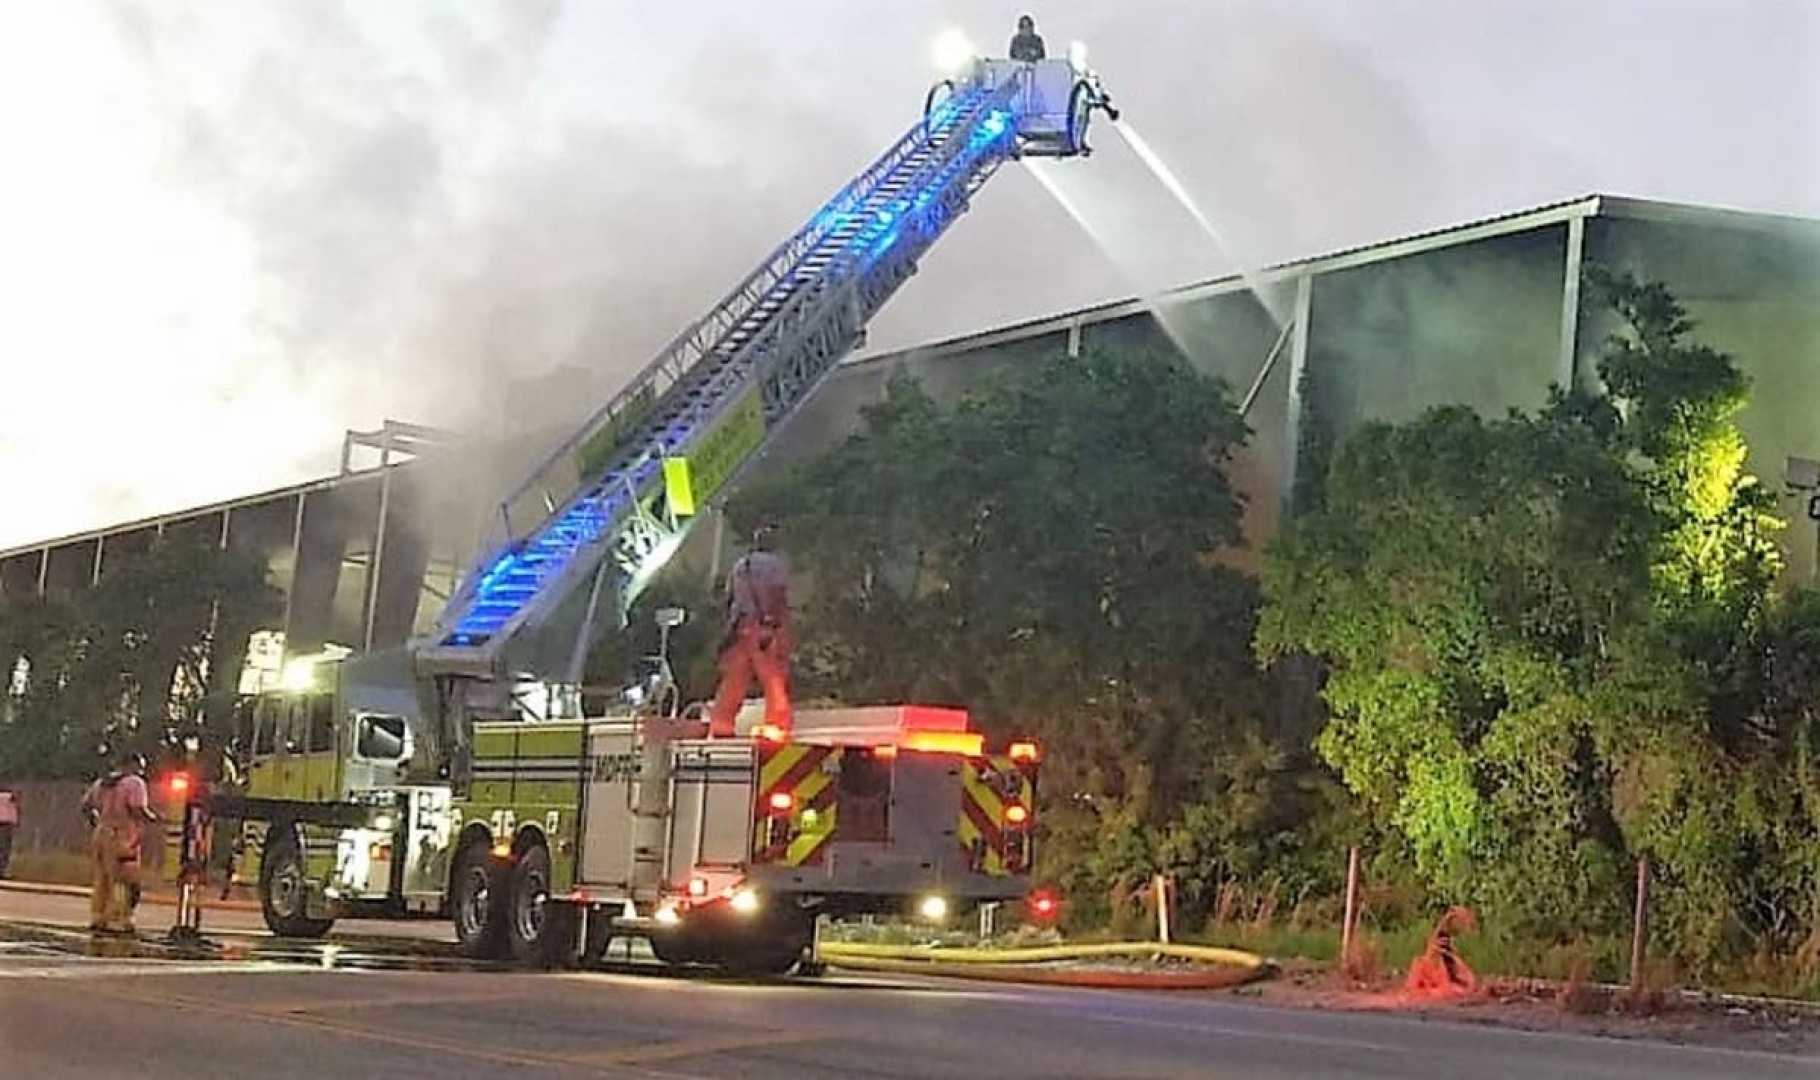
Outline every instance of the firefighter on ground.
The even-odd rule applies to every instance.
[[[755,675],[765,697],[765,723],[788,732],[792,718],[788,684],[792,634],[789,606],[789,569],[783,557],[774,551],[776,528],[767,524],[756,529],[749,552],[735,564],[729,576],[727,618],[719,654],[721,679],[710,713],[710,735],[720,737],[735,735],[735,718]]]
[[[1033,17],[1027,14],[1020,17],[1017,24],[1017,32],[1011,40],[1009,48],[1009,56],[1011,60],[1033,62],[1045,59],[1046,51],[1043,38],[1037,34]]]
[[[147,768],[144,756],[135,753],[125,755],[116,769],[93,784],[83,798],[82,809],[93,830],[91,841],[92,890],[90,930],[100,932],[133,933],[132,912],[138,905],[141,889],[141,832],[143,824],[159,820],[151,807],[144,777]]]

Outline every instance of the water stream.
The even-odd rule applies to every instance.
[[[1189,194],[1186,188],[1159,155],[1128,121],[1121,119],[1112,123],[1113,129],[1179,204],[1196,222],[1223,258],[1233,265],[1252,293],[1269,314],[1280,332],[1287,324],[1288,316],[1280,299],[1257,272],[1235,256],[1233,248]]]
[[[1029,172],[1130,282],[1138,288],[1140,301],[1148,307],[1166,336],[1185,358],[1196,354],[1189,346],[1187,329],[1182,323],[1177,306],[1160,300],[1160,289],[1152,290],[1145,284],[1150,277],[1125,250],[1125,245],[1115,243],[1104,226],[1098,224],[1062,186],[1054,170],[1058,167],[1054,162],[1040,158],[1025,158],[1024,163]]]

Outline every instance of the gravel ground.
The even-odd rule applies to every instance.
[[[1585,985],[1570,991],[1561,984],[1535,980],[1488,979],[1480,993],[1451,998],[1410,995],[1388,980],[1372,986],[1349,984],[1316,965],[1291,964],[1276,978],[1221,993],[1271,1004],[1322,1010],[1365,1012],[1397,1012],[1427,1018],[1493,1025],[1535,1031],[1558,1032],[1820,1056],[1820,1007],[1784,1002],[1700,999],[1676,995],[1657,995],[1647,1009],[1629,1010],[1623,995]]]

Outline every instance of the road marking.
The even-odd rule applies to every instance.
[[[715,1080],[705,1076],[640,1068],[635,1061],[598,1063],[585,1056],[540,1053],[527,1050],[500,1050],[431,1037],[409,1035],[302,1014],[276,1014],[193,998],[135,992],[116,987],[97,988],[95,992],[117,999],[176,1009],[188,1009],[283,1026],[326,1032],[368,1041],[499,1064],[603,1071],[610,1075],[636,1074],[673,1080]]]
[[[756,1049],[812,1043],[826,1039],[828,1035],[798,1030],[789,1032],[763,1032],[725,1035],[631,1047],[577,1056],[575,1062],[601,1066],[663,1062]]]
[[[281,966],[258,963],[241,964],[219,961],[188,963],[163,961],[133,962],[116,962],[90,957],[70,957],[59,962],[0,966],[0,979],[92,979],[121,978],[138,975],[180,975],[280,973],[288,969]]]
[[[303,998],[277,1004],[264,1003],[248,1007],[255,1012],[278,1015],[318,1013],[331,1011],[372,1007],[384,1009],[418,1005],[473,1004],[518,999],[522,994],[495,990],[484,993],[454,992],[427,993],[418,995],[351,998],[342,997],[328,998],[319,997]]]
[[[1399,1053],[1407,1052],[1408,1048],[1362,1040],[1284,1032],[1274,1032],[1229,1026],[1106,1014],[1089,1013],[1083,1015],[1088,1019],[1111,1023],[1188,1031],[1210,1035],[1231,1036],[1310,1044],[1340,1048]]]

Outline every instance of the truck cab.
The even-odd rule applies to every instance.
[[[258,887],[268,927],[283,936],[321,936],[339,915],[425,913],[439,911],[446,878],[450,796],[447,785],[410,783],[416,741],[407,716],[351,707],[342,693],[338,664],[318,665],[308,686],[269,691],[242,699],[236,712],[237,780],[213,793],[215,814],[239,821],[234,881]]]

